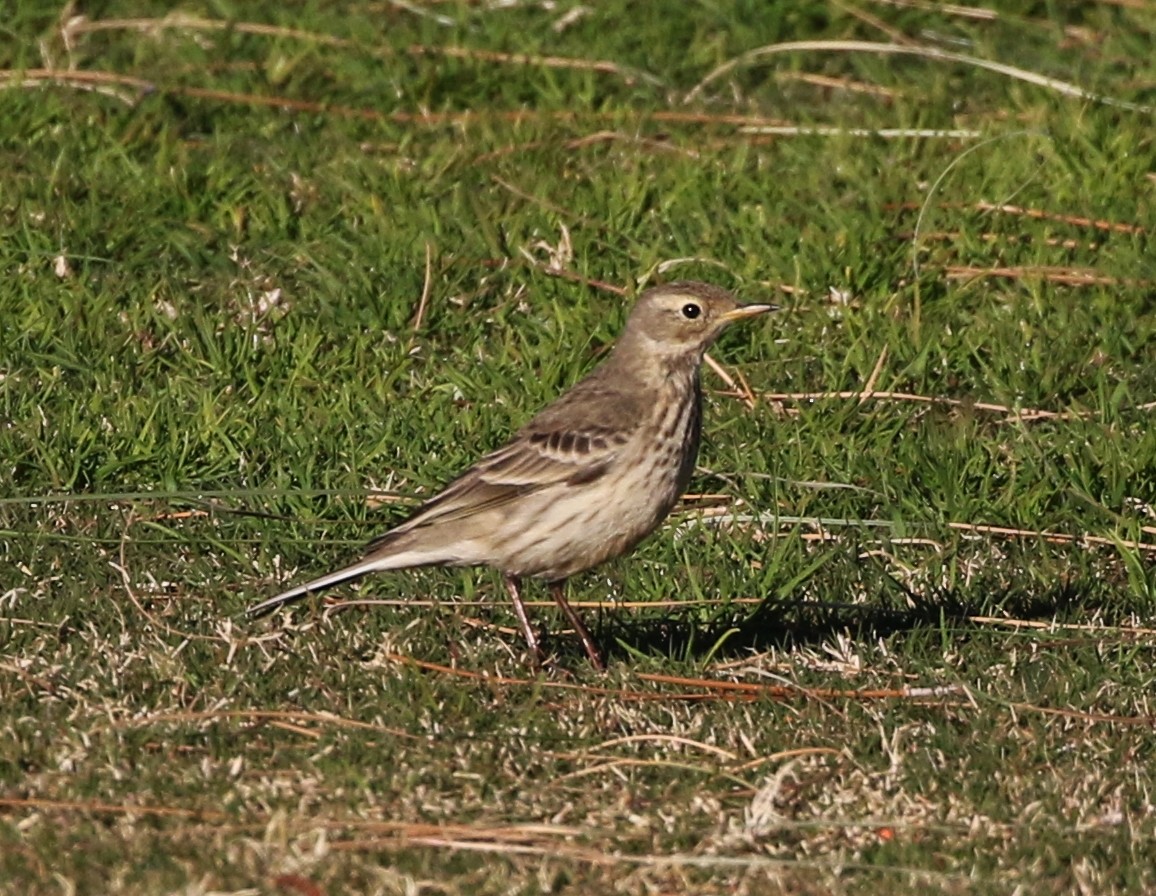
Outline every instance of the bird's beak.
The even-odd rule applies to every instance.
[[[741,305],[721,315],[721,320],[728,322],[739,320],[779,310],[779,306],[772,304],[756,304],[752,303]]]

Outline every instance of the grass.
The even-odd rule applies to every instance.
[[[1152,237],[1156,14],[1142,3],[992,4],[974,13],[884,4],[634,4],[293,4],[276,8],[114,3],[17,11],[6,23],[0,103],[0,771],[0,893],[211,893],[1140,893],[1155,888],[1154,713],[1156,440]],[[429,569],[377,577],[355,594],[365,605],[326,615],[318,602],[268,622],[244,620],[245,605],[340,562],[583,374],[615,336],[642,282],[702,277],[787,306],[784,314],[728,332],[712,355],[757,401],[710,372],[705,443],[691,502],[634,554],[571,583],[612,657],[607,675],[593,674],[569,637],[555,636],[556,666],[532,675],[496,575]],[[863,41],[940,50],[1017,69],[847,47],[756,53],[789,41]]]

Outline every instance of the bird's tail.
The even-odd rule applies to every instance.
[[[246,612],[248,616],[259,616],[270,612],[283,605],[295,602],[312,593],[349,581],[355,580],[377,569],[376,563],[369,561],[363,561],[327,575],[294,587],[248,608]]]
[[[385,556],[369,556],[358,562],[329,574],[289,589],[248,608],[245,613],[252,617],[264,615],[283,605],[297,601],[312,593],[324,590],[342,583],[356,580],[372,572],[446,562],[439,555],[424,551],[408,550]]]

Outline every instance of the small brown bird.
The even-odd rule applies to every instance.
[[[701,396],[699,369],[705,352],[730,322],[776,310],[769,304],[739,304],[727,290],[705,283],[687,281],[651,288],[640,296],[622,335],[601,365],[522,427],[507,445],[482,458],[401,524],[370,542],[361,561],[287,591],[249,608],[257,615],[314,592],[379,571],[430,565],[492,567],[501,573],[532,657],[541,661],[539,642],[519,592],[521,578],[545,579],[557,604],[578,634],[593,666],[603,669],[602,654],[565,596],[562,584],[571,576],[626,553],[658,527],[684,491],[693,471],[700,442]]]

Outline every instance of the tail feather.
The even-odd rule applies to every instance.
[[[363,561],[324,576],[294,587],[254,605],[246,609],[246,614],[254,617],[266,614],[283,605],[289,604],[301,599],[312,593],[349,581],[355,580],[375,570],[378,565],[374,562]]]
[[[264,615],[283,605],[290,604],[311,594],[346,582],[353,581],[373,572],[447,562],[440,556],[431,556],[428,552],[414,551],[406,551],[387,557],[371,556],[334,572],[294,587],[249,607],[246,611],[247,615],[253,617]]]

